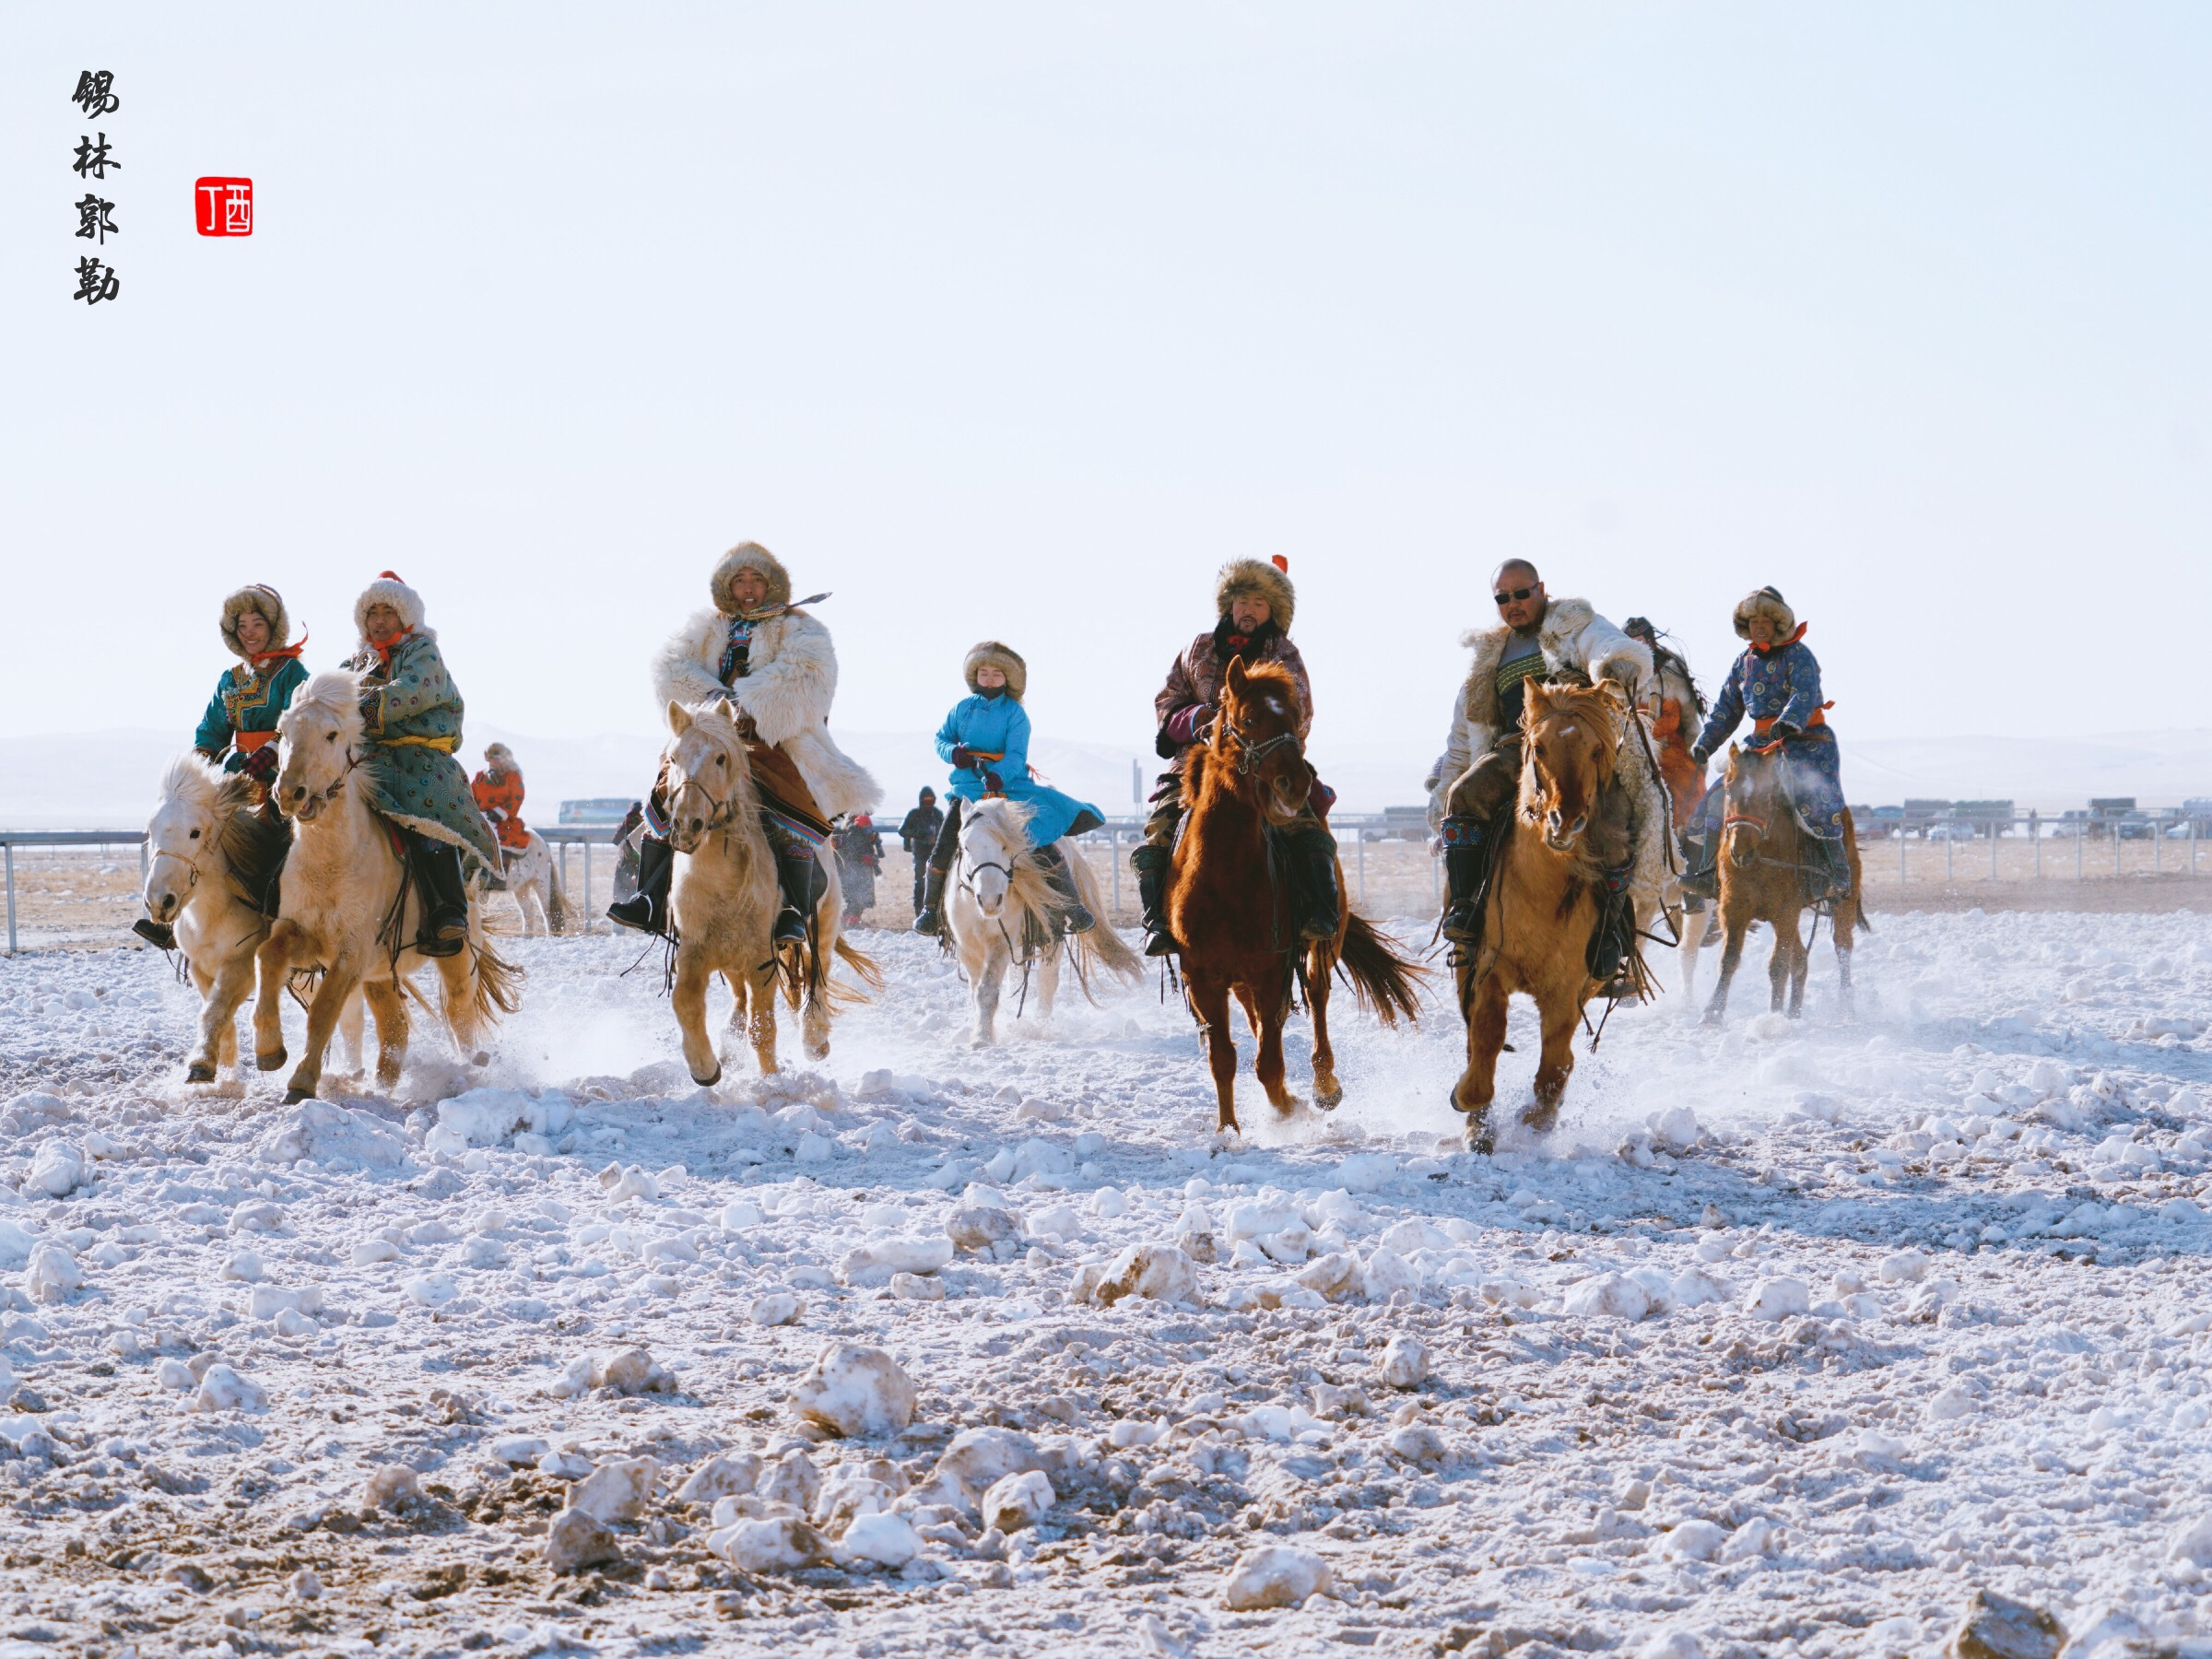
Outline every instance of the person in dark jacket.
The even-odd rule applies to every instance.
[[[873,824],[870,815],[861,812],[837,830],[833,839],[841,879],[843,925],[856,925],[875,902],[875,885],[882,851],[881,836]]]
[[[912,905],[917,915],[924,909],[924,892],[929,854],[943,826],[944,814],[937,805],[937,797],[934,789],[924,786],[919,793],[917,804],[903,818],[898,830],[904,848],[912,859]]]

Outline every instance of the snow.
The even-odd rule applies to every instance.
[[[1832,960],[1816,960],[1807,1019],[1700,1029],[1673,1003],[1619,1012],[1578,1066],[1559,1130],[1469,1156],[1443,1103],[1462,1047],[1448,1008],[1394,1037],[1338,1008],[1345,1106],[1278,1125],[1245,1077],[1241,1139],[1214,1139],[1210,1086],[1185,1015],[1149,986],[1015,1025],[1000,1049],[957,1049],[962,988],[922,941],[867,935],[892,986],[838,1021],[830,1060],[758,1080],[741,1047],[715,1089],[690,1085],[666,1007],[619,940],[515,941],[531,978],[488,1067],[457,1065],[429,1027],[397,1090],[334,1078],[334,1099],[281,1107],[281,1078],[182,1087],[194,1000],[142,952],[74,952],[0,961],[0,1356],[14,1399],[0,1452],[0,1528],[15,1615],[81,1647],[158,1603],[165,1648],[240,1647],[229,1609],[313,1610],[322,1646],[477,1647],[925,1653],[996,1635],[1021,1651],[1332,1653],[1342,1630],[1417,1653],[1455,1630],[1569,1652],[1938,1652],[1975,1603],[2014,1598],[2103,1647],[2200,1641],[2212,1547],[2212,1310],[2202,1290],[2212,1186],[2212,925],[2194,916],[1883,915],[1859,950],[1860,1022],[1836,1022]],[[1526,1100],[1532,1033],[1516,1008],[1502,1100]],[[415,1481],[389,1505],[364,1500],[383,1470]],[[1294,1087],[1310,1054],[1302,1018],[1288,1041]]]

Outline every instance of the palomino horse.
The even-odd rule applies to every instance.
[[[1786,783],[1788,759],[1781,751],[1745,750],[1732,743],[1722,785],[1724,807],[1718,915],[1725,941],[1718,980],[1703,1018],[1707,1024],[1721,1023],[1749,926],[1756,920],[1770,923],[1776,941],[1770,959],[1771,1009],[1786,1012],[1791,1018],[1801,1018],[1810,952],[1798,929],[1806,903],[1800,865],[1819,861],[1791,802]],[[1832,932],[1841,983],[1840,1001],[1845,1019],[1852,1012],[1852,958],[1856,927],[1865,924],[1862,870],[1853,821],[1847,807],[1843,817],[1844,843],[1853,895],[1832,905]]]
[[[1182,797],[1190,809],[1172,861],[1165,916],[1179,947],[1190,1006],[1203,1030],[1218,1096],[1218,1130],[1238,1130],[1234,1101],[1237,1048],[1229,1026],[1229,998],[1234,993],[1258,1041],[1254,1072],[1278,1114],[1288,1115],[1300,1102],[1286,1088],[1282,1035],[1295,984],[1303,980],[1312,1018],[1314,1090],[1317,1104],[1332,1108],[1343,1098],[1326,1024],[1332,972],[1342,971],[1360,1007],[1372,1008],[1386,1026],[1418,1018],[1418,968],[1393,951],[1372,926],[1339,897],[1339,927],[1333,937],[1304,945],[1296,935],[1295,911],[1268,841],[1269,827],[1289,825],[1306,815],[1313,777],[1297,733],[1297,687],[1287,670],[1272,664],[1248,670],[1238,657],[1224,677],[1219,712],[1207,743],[1187,749]]]
[[[746,1026],[762,1075],[777,1072],[775,993],[779,976],[794,1008],[802,1006],[803,1050],[811,1061],[828,1057],[833,1007],[850,994],[830,983],[832,958],[841,958],[873,989],[883,982],[874,962],[840,936],[841,894],[834,859],[818,861],[827,882],[816,904],[812,947],[780,963],[771,937],[782,902],[773,853],[760,822],[759,804],[742,738],[725,702],[691,706],[670,702],[668,715],[674,736],[663,758],[672,846],[677,855],[670,908],[677,938],[672,1000],[690,1075],[702,1087],[719,1082],[723,1065],[704,1018],[707,984],[719,972],[736,997],[731,1026]]]
[[[1026,829],[1033,808],[1001,798],[987,798],[971,808],[961,828],[959,883],[949,897],[947,916],[963,973],[970,982],[976,1013],[975,1043],[980,1047],[995,1041],[994,1026],[1005,975],[1010,964],[1039,961],[1039,1018],[1049,1018],[1057,996],[1062,953],[1056,921],[1061,905],[1031,851]],[[1101,967],[1134,982],[1143,975],[1140,959],[1108,925],[1096,878],[1071,842],[1063,838],[1059,847],[1083,905],[1101,919],[1097,926],[1065,940],[1080,984],[1088,991],[1091,973]]]
[[[508,863],[502,876],[506,890],[513,898],[522,917],[525,935],[560,935],[567,926],[569,906],[558,862],[545,840],[535,830],[528,832],[528,847]]]
[[[160,799],[147,830],[148,865],[144,892],[146,910],[153,920],[173,925],[177,945],[202,1001],[199,1045],[187,1064],[187,1082],[214,1082],[219,1067],[239,1065],[236,1015],[253,982],[254,954],[271,926],[252,891],[284,856],[287,836],[258,809],[254,782],[241,773],[226,773],[194,754],[172,761],[162,782]],[[359,1069],[363,1024],[362,1003],[350,998],[339,1023],[355,1071]]]
[[[1586,1001],[1601,988],[1590,977],[1587,951],[1601,912],[1609,852],[1592,845],[1591,824],[1616,777],[1629,712],[1612,685],[1582,686],[1527,681],[1523,710],[1524,756],[1517,799],[1484,898],[1482,946],[1455,962],[1458,996],[1467,1028],[1467,1066],[1452,1092],[1452,1105],[1467,1115],[1466,1138],[1476,1151],[1491,1151],[1494,1133],[1488,1118],[1495,1094],[1497,1059],[1505,1045],[1509,997],[1516,991],[1533,997],[1540,1011],[1541,1052],[1532,1103],[1520,1121],[1541,1134],[1551,1129],[1573,1067],[1572,1037]],[[1631,919],[1640,932],[1653,918],[1638,914]]]
[[[320,968],[324,973],[310,1005],[304,1055],[288,1081],[288,1103],[314,1095],[329,1035],[347,997],[359,989],[375,1018],[379,1040],[378,1081],[388,1088],[399,1078],[408,1037],[408,1018],[400,986],[425,960],[412,948],[423,906],[385,824],[350,782],[364,743],[359,676],[337,670],[314,676],[278,721],[286,758],[272,794],[296,823],[295,843],[282,876],[278,919],[256,954],[260,979],[253,1023],[258,1062],[264,1071],[278,1069],[287,1060],[280,1021],[281,992],[292,972]],[[455,956],[433,959],[441,982],[441,1012],[462,1055],[475,1055],[499,1014],[514,1010],[517,970],[492,952],[484,936],[480,899],[471,899],[468,945]]]

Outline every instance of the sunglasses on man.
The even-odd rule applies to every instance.
[[[1535,586],[1526,586],[1519,588],[1496,592],[1493,596],[1497,606],[1502,607],[1510,604],[1519,603],[1529,599],[1535,591]]]

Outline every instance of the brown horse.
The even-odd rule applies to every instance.
[[[1497,1058],[1506,1043],[1508,999],[1517,991],[1537,1002],[1541,1024],[1541,1052],[1533,1102],[1520,1121],[1541,1133],[1551,1129],[1573,1066],[1572,1037],[1585,1004],[1598,988],[1587,971],[1588,949],[1606,890],[1603,870],[1622,850],[1594,845],[1593,827],[1614,776],[1628,713],[1616,688],[1607,684],[1585,687],[1531,681],[1526,686],[1523,712],[1524,758],[1514,814],[1498,852],[1484,904],[1483,945],[1455,962],[1459,999],[1467,1028],[1467,1066],[1453,1090],[1452,1104],[1467,1116],[1466,1137],[1473,1149],[1488,1153],[1494,1145],[1488,1113],[1495,1093]]]
[[[1314,778],[1297,731],[1298,697],[1291,675],[1274,664],[1247,670],[1241,658],[1232,660],[1224,679],[1219,712],[1207,743],[1190,749],[1182,787],[1189,814],[1171,865],[1165,910],[1179,948],[1190,1006],[1203,1030],[1218,1094],[1218,1130],[1235,1130],[1236,1044],[1229,1028],[1229,1000],[1233,992],[1259,1041],[1254,1071],[1277,1112],[1288,1116],[1300,1102],[1286,1088],[1282,1034],[1296,982],[1302,976],[1312,1017],[1314,1087],[1317,1104],[1331,1108],[1343,1098],[1326,1024],[1332,973],[1341,971],[1361,1008],[1372,1008],[1385,1025],[1418,1018],[1418,968],[1394,952],[1369,922],[1348,909],[1339,870],[1339,923],[1334,937],[1302,943],[1288,888],[1277,876],[1266,832],[1304,818]]]
[[[1706,1024],[1720,1024],[1750,924],[1764,920],[1772,927],[1775,942],[1770,963],[1772,1011],[1786,1011],[1790,1018],[1801,1018],[1810,952],[1799,933],[1799,917],[1806,905],[1800,865],[1819,861],[1793,807],[1786,788],[1787,758],[1779,751],[1745,750],[1732,744],[1723,782],[1724,820],[1719,874],[1718,916],[1725,942],[1717,982],[1703,1017]],[[1846,1019],[1852,1009],[1852,957],[1856,928],[1865,924],[1863,872],[1851,813],[1843,812],[1844,848],[1852,880],[1852,895],[1832,906],[1832,930],[1841,982],[1841,1002]]]

